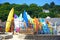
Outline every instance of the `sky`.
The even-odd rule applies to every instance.
[[[52,1],[57,5],[60,5],[60,0],[0,0],[0,3],[8,2],[12,4],[14,3],[17,4],[22,4],[27,3],[25,4],[29,5],[33,3],[38,4],[36,5],[42,6],[46,3],[50,4]]]

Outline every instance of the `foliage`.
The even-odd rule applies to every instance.
[[[26,10],[28,14],[32,17],[36,17],[39,18],[37,17],[41,18],[40,17],[44,18],[48,16],[53,17],[60,17],[59,14],[60,16],[60,5],[55,5],[55,3],[53,2],[49,3],[51,4],[46,3],[46,4],[42,6],[38,6],[37,4],[29,4],[31,5],[24,4],[20,5],[22,4],[11,4],[7,2],[6,2],[2,4],[0,4],[0,19],[2,19],[2,21],[6,21],[10,10],[11,10],[12,7],[14,7],[14,13],[18,15],[19,16],[21,12],[22,14],[24,10]],[[49,13],[47,13],[43,12],[44,8],[45,10],[49,10]]]

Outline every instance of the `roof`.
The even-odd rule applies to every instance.
[[[55,24],[56,22],[58,27],[60,24],[60,18],[51,18],[48,20],[54,24]]]

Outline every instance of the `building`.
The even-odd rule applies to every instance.
[[[48,13],[49,13],[49,10],[43,9],[43,12]]]

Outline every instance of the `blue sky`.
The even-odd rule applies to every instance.
[[[33,3],[34,3],[41,6],[45,4],[46,3],[50,4],[52,1],[55,2],[56,5],[60,5],[60,0],[0,0],[0,3],[8,2],[12,4],[12,3],[19,4],[24,4],[25,3],[29,5]]]

